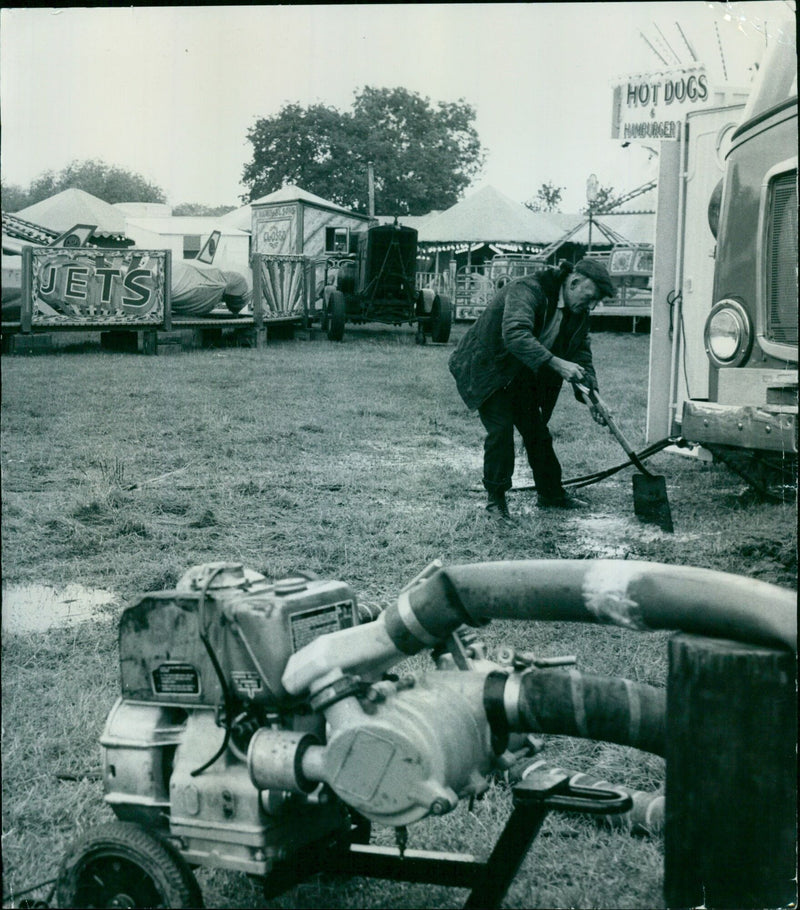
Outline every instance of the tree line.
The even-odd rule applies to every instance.
[[[3,181],[0,189],[3,211],[14,213],[70,188],[80,189],[110,204],[122,202],[166,203],[166,196],[163,190],[140,175],[98,160],[76,161],[72,162],[59,172],[47,171],[33,180],[27,189],[20,186]],[[173,215],[220,215],[235,209],[234,205],[211,207],[196,203],[183,203],[173,208]]]

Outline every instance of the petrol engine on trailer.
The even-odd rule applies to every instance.
[[[273,581],[240,565],[220,563],[193,567],[182,576],[175,590],[147,594],[122,613],[119,631],[122,694],[109,714],[101,740],[106,799],[120,819],[168,829],[179,840],[186,860],[264,875],[291,850],[321,838],[348,823],[342,805],[320,793],[321,787],[293,774],[297,758],[307,746],[324,740],[324,715],[313,712],[305,701],[288,695],[280,680],[289,656],[320,635],[354,626],[358,621],[356,598],[347,584],[299,576]],[[285,764],[286,788],[259,789],[252,781],[247,751],[255,731],[267,731],[276,764]]]

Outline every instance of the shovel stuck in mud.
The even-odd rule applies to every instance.
[[[645,467],[616,424],[606,405],[595,390],[590,389],[579,383],[573,383],[575,388],[589,405],[594,406],[605,422],[609,430],[620,444],[639,473],[633,475],[634,511],[640,521],[658,525],[663,531],[672,533],[674,529],[666,488],[665,477],[651,473]]]

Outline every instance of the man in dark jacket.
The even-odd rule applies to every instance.
[[[572,267],[568,263],[508,282],[497,294],[463,338],[448,362],[461,396],[470,409],[477,409],[485,430],[483,482],[488,494],[488,511],[507,520],[509,516],[505,494],[511,487],[514,464],[514,427],[521,434],[536,485],[539,507],[569,508],[577,503],[562,487],[562,473],[547,426],[564,380],[597,388],[589,338],[590,312],[600,300],[615,295],[607,269],[595,260],[585,258]],[[592,408],[594,419],[602,423],[602,417]]]

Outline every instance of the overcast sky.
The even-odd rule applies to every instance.
[[[245,135],[258,118],[275,115],[286,102],[323,103],[347,111],[360,88],[401,86],[438,102],[464,99],[476,109],[476,127],[489,156],[475,187],[489,184],[522,203],[547,179],[565,187],[563,211],[576,211],[585,204],[585,181],[592,172],[622,193],[655,175],[655,162],[640,144],[624,149],[610,137],[613,85],[628,74],[659,71],[666,61],[690,65],[693,59],[676,22],[709,73],[709,81],[747,85],[767,45],[794,27],[795,3],[784,0],[728,3],[682,0],[675,2],[199,7],[4,9],[0,12],[0,89],[3,181],[25,187],[45,170],[59,171],[71,161],[94,158],[136,172],[163,189],[170,203],[240,204],[242,171],[253,150]]]

